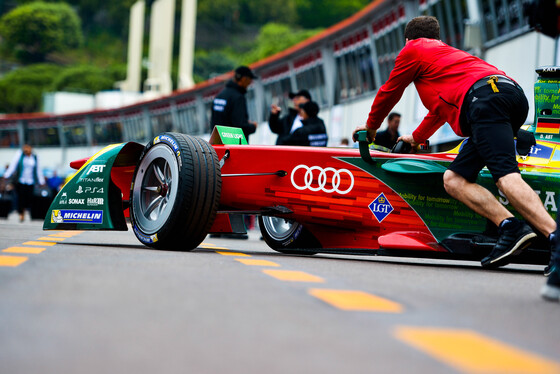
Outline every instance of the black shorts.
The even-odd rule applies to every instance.
[[[450,164],[449,169],[457,173],[474,184],[481,169],[486,165],[496,182],[505,175],[512,173],[519,173],[515,147],[514,137],[526,118],[528,111],[528,102],[521,88],[512,84],[497,82],[499,92],[495,93],[489,85],[483,86],[467,94],[463,103],[461,115],[461,127],[464,133],[471,135],[463,144],[455,160]]]

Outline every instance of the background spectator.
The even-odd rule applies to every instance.
[[[215,98],[213,102],[212,113],[212,127],[219,125],[224,126],[237,127],[242,129],[248,142],[250,135],[256,131],[256,122],[249,121],[246,97],[247,89],[256,77],[248,66],[239,66],[235,71],[233,79],[227,82],[225,87]]]
[[[269,125],[272,132],[278,134],[276,145],[282,145],[286,144],[286,139],[289,138],[290,134],[302,126],[302,119],[299,115],[299,108],[301,104],[311,101],[311,95],[308,90],[303,89],[295,93],[290,93],[289,96],[292,99],[293,107],[288,109],[288,114],[280,119],[281,108],[278,106],[273,104],[271,107],[271,112],[269,118]]]
[[[8,180],[13,177],[13,181],[16,186],[18,209],[20,218],[20,222],[24,222],[24,213],[26,209],[30,209],[33,198],[34,186],[45,186],[45,180],[40,167],[37,155],[33,153],[30,145],[26,144],[15,155],[10,165],[4,174],[4,181]]]

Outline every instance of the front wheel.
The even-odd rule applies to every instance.
[[[202,139],[178,133],[165,133],[158,136],[146,146],[134,173],[130,196],[130,216],[133,230],[138,239],[148,246],[159,249],[176,250],[191,250],[197,247],[205,238],[215,218],[221,193],[221,175],[217,155],[212,147]]]
[[[263,238],[269,247],[279,252],[287,254],[299,254],[312,255],[318,253],[312,249],[322,247],[318,240],[301,224],[295,221],[279,217],[269,216],[258,216],[259,225]]]

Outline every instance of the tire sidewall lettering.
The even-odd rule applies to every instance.
[[[182,162],[181,151],[177,141],[175,138],[167,134],[162,134],[155,137],[150,145],[154,146],[158,144],[165,144],[170,147],[173,152],[176,156],[179,165],[179,169],[183,168],[182,167]]]

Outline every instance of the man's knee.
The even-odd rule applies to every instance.
[[[515,172],[504,175],[497,180],[496,185],[499,189],[503,191],[509,187],[513,186],[520,182],[524,183],[520,173]]]
[[[451,170],[446,170],[443,176],[443,181],[446,192],[452,196],[456,196],[458,192],[462,191],[462,185],[467,181],[462,176]]]

